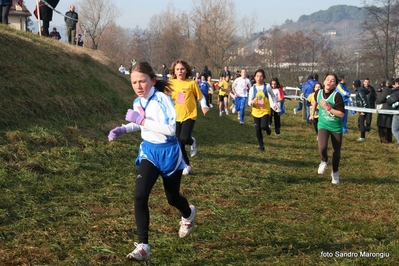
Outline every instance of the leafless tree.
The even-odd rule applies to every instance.
[[[397,73],[398,68],[399,44],[399,19],[398,15],[399,11],[399,0],[377,0],[369,4],[365,1],[366,17],[362,25],[364,33],[361,39],[362,46],[361,57],[368,62],[368,67],[373,69],[376,73],[378,75],[388,78],[394,77]]]
[[[81,27],[91,39],[91,45],[93,49],[98,49],[102,36],[105,30],[114,22],[117,17],[119,12],[116,6],[112,2],[104,0],[83,0],[77,4],[77,9],[79,12],[79,22]]]
[[[227,0],[197,0],[193,2],[193,9],[191,14],[194,36],[194,41],[197,55],[196,62],[209,67],[214,73],[222,70],[225,64],[227,65],[232,56],[238,50],[238,41],[237,37],[240,33],[237,21],[234,2]]]

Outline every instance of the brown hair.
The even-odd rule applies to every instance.
[[[133,71],[134,72],[139,72],[148,75],[151,79],[156,78],[155,72],[151,66],[148,62],[138,62],[138,63],[131,67],[129,71],[129,78]],[[157,79],[155,84],[154,87],[159,91],[164,93],[169,96],[171,96],[173,89],[171,89],[169,82],[165,80],[159,80]]]
[[[180,63],[181,64],[184,66],[187,72],[186,77],[187,78],[194,75],[192,73],[192,69],[191,67],[186,61],[179,59],[172,63],[170,70],[170,72],[173,78],[176,78],[175,71],[175,69],[176,65]]]

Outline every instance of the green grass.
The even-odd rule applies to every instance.
[[[179,212],[167,204],[160,179],[155,186],[150,197],[151,226],[150,239],[153,259],[142,265],[397,265],[399,250],[397,165],[399,160],[397,144],[380,144],[374,117],[372,129],[364,143],[357,143],[357,115],[349,117],[349,134],[344,136],[340,169],[341,184],[332,186],[330,175],[317,175],[319,160],[315,131],[291,111],[282,116],[281,136],[264,136],[266,152],[259,152],[249,109],[243,126],[239,125],[236,115],[220,117],[214,108],[205,118],[200,114],[193,131],[198,143],[198,155],[190,160],[195,170],[182,180],[182,192],[198,209],[194,233],[185,239],[178,238]],[[126,265],[135,264],[124,259],[136,240],[133,203],[136,169],[134,162],[141,139],[138,132],[123,136],[110,144],[107,140],[108,131],[122,122],[125,112],[133,98],[133,93],[127,84],[103,65],[97,64],[85,55],[81,68],[89,61],[91,74],[111,72],[106,80],[113,79],[113,85],[98,91],[98,101],[108,107],[96,114],[79,104],[75,118],[60,123],[46,120],[45,110],[33,108],[39,118],[32,116],[4,124],[0,129],[0,265]],[[82,97],[84,76],[75,73],[73,78],[78,79],[75,98]],[[390,254],[387,258],[361,258],[361,252],[378,252]],[[52,117],[60,119],[69,107],[67,101],[61,109],[52,109]],[[359,257],[345,258],[334,256],[336,252],[354,252]],[[287,101],[287,110],[291,110],[297,105],[297,101]],[[38,105],[52,95],[48,93],[36,100]],[[68,75],[59,81],[61,89],[67,84]],[[18,115],[18,108],[9,105],[10,112]],[[95,77],[100,84],[107,84],[100,75]],[[322,252],[333,252],[332,258],[322,256]],[[47,77],[55,80],[59,73]],[[4,109],[0,109],[1,116],[6,115]],[[60,92],[53,86],[54,94]],[[131,94],[124,91],[125,85]],[[7,99],[1,98],[1,105]]]

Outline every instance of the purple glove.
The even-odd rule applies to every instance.
[[[109,141],[112,141],[117,137],[121,136],[127,132],[125,127],[121,126],[119,127],[117,127],[111,130],[108,136]]]
[[[142,125],[141,124],[144,119],[144,117],[140,115],[140,113],[129,108],[126,114],[125,120],[131,122],[132,122],[138,125]]]

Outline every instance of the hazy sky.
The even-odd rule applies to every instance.
[[[248,16],[257,15],[257,25],[254,31],[259,31],[270,28],[274,25],[282,25],[288,18],[296,22],[301,15],[308,15],[321,10],[326,10],[330,7],[336,5],[342,5],[363,6],[363,0],[277,0],[253,0],[249,1],[241,0],[234,0],[237,14]],[[146,28],[150,19],[154,14],[158,14],[164,10],[172,2],[173,6],[180,11],[190,11],[193,4],[193,0],[175,0],[171,1],[163,0],[113,0],[112,2],[116,4],[121,13],[120,17],[115,22],[120,26],[126,28],[134,28],[138,26],[141,28]],[[71,1],[61,0],[55,9],[64,14],[68,11],[70,5],[78,3],[80,1]],[[64,21],[62,16],[54,12],[53,16],[53,20],[50,25],[50,31],[52,26],[64,26]],[[25,0],[25,4],[32,14],[37,1],[29,0]],[[36,18],[32,15],[32,20],[36,28],[37,22]],[[75,10],[79,13],[79,9]]]

